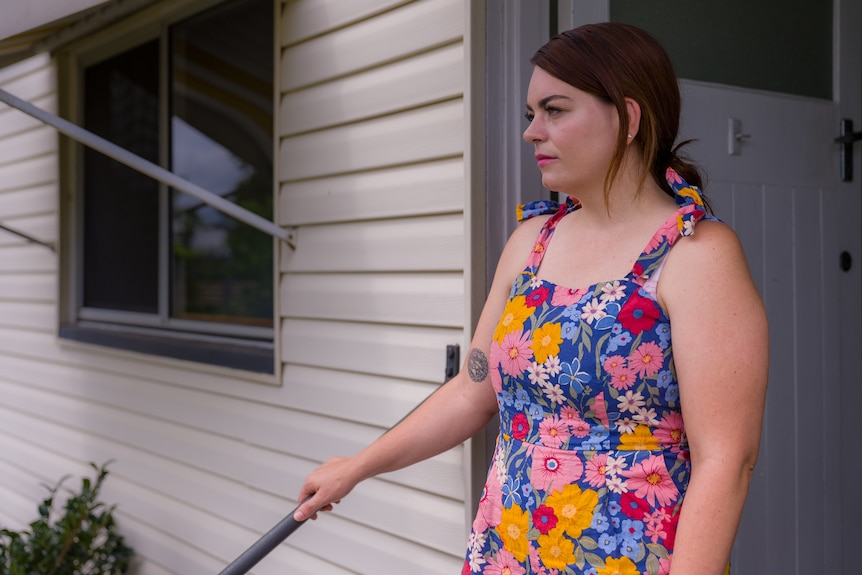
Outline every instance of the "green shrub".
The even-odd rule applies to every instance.
[[[97,500],[103,482],[108,474],[107,463],[100,466],[90,463],[96,472],[96,479],[83,478],[80,492],[74,494],[67,499],[63,514],[56,513],[53,508],[55,496],[67,477],[62,478],[49,492],[38,508],[39,518],[29,524],[29,529],[18,531],[0,528],[0,575],[119,575],[127,572],[133,553],[132,549],[125,544],[123,537],[116,532],[113,514],[114,506],[108,507]]]

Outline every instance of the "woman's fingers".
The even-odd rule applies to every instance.
[[[299,522],[308,519],[316,520],[318,511],[331,511],[334,504],[340,503],[341,496],[351,489],[353,485],[347,486],[344,482],[344,467],[347,463],[347,458],[334,457],[309,474],[299,493],[299,501],[303,501],[294,512],[294,519]]]

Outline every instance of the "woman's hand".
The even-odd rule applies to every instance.
[[[307,519],[317,519],[317,511],[331,511],[336,504],[353,489],[359,480],[354,477],[352,462],[350,458],[336,456],[328,460],[309,474],[299,492],[298,501],[302,502],[294,514],[294,520],[303,521]]]

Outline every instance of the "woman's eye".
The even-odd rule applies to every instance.
[[[524,117],[528,122],[532,122],[534,118],[534,114],[530,112],[526,112],[524,113]]]
[[[546,113],[550,116],[553,116],[561,112],[562,110],[558,108],[552,107],[548,107],[545,109]]]

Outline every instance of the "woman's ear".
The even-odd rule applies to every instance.
[[[637,136],[639,129],[641,117],[641,109],[639,104],[634,100],[630,98],[624,98],[628,115],[627,138],[627,143],[631,143]]]

